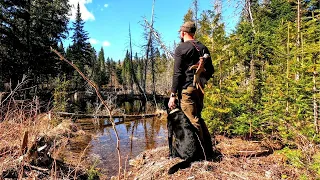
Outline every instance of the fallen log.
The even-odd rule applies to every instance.
[[[80,118],[78,119],[85,118],[110,118],[110,116],[109,115],[93,114],[79,114],[75,113],[61,112],[56,112],[55,114],[60,116],[61,117],[67,117]],[[153,114],[147,114],[133,115],[129,115],[123,114],[125,115],[114,115],[111,117],[116,118],[146,118],[159,116],[162,114],[160,113],[155,113]]]

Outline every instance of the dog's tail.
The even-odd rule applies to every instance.
[[[191,159],[187,159],[187,160],[180,162],[176,164],[169,169],[168,174],[173,174],[179,170],[180,169],[184,169],[190,167],[191,165],[192,160]]]

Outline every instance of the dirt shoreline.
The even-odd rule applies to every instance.
[[[183,161],[179,158],[169,159],[168,156],[169,151],[167,146],[161,147],[143,152],[135,158],[130,161],[131,169],[128,173],[128,179],[144,180],[149,179],[219,179],[227,179],[238,180],[248,179],[252,180],[283,179],[284,177],[290,179],[295,179],[299,178],[299,173],[297,170],[286,165],[286,159],[284,155],[276,153],[266,154],[258,154],[262,150],[266,148],[261,145],[261,143],[241,140],[240,138],[230,139],[220,136],[220,141],[216,147],[223,155],[221,162],[204,161],[192,163],[190,168],[180,170],[171,176],[167,173],[170,167],[177,163]],[[246,151],[252,154],[242,154]]]

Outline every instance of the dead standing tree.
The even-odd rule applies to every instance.
[[[147,28],[152,29],[152,33],[155,38],[155,39],[160,45],[161,49],[165,51],[167,56],[171,59],[173,59],[173,52],[171,52],[169,48],[162,42],[161,37],[157,30],[152,27],[154,26],[150,26],[152,25],[148,22],[148,20],[144,18],[144,21]]]
[[[154,40],[158,43],[160,47],[165,53],[168,59],[174,59],[174,54],[170,49],[170,48],[166,46],[164,42],[162,41],[161,34],[151,25],[145,17],[144,19],[144,23],[146,28],[150,29],[150,30],[152,33]],[[172,68],[173,64],[171,63],[167,63],[167,68],[168,70]],[[170,83],[171,83],[171,79],[169,78],[165,80],[168,83],[167,86],[171,86]],[[171,77],[171,72],[168,71],[166,77]]]
[[[132,48],[132,42],[131,33],[130,24],[129,26],[129,30],[130,46],[130,73],[134,82],[138,88],[139,92],[144,95],[145,101],[146,102],[148,100],[146,94],[145,89],[142,89],[140,85],[136,76],[136,74],[133,67],[133,62],[132,53],[133,55]]]
[[[145,67],[144,82],[145,80],[144,86],[144,90],[146,91],[147,73],[148,61],[150,57],[151,64],[152,80],[152,82],[153,100],[155,104],[156,108],[157,106],[155,88],[155,69],[154,64],[155,66],[154,49],[153,33],[154,15],[154,10],[155,0],[153,0],[152,10],[151,21],[151,25],[149,25],[153,28],[150,28],[148,33],[147,34],[147,39],[146,52]]]

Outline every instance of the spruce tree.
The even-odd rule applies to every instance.
[[[72,41],[73,43],[70,48],[71,51],[70,54],[72,62],[83,72],[85,72],[85,66],[91,67],[93,66],[92,61],[92,57],[91,55],[92,51],[88,42],[88,34],[84,29],[84,25],[85,23],[81,17],[80,7],[78,2],[77,8],[76,17],[75,21],[72,24],[73,35],[72,36]],[[74,88],[81,90],[84,90],[85,81],[80,77],[76,71],[74,71],[74,75],[73,84]]]
[[[192,9],[190,8],[189,8],[187,13],[184,15],[183,22],[192,21],[194,21],[195,20],[194,15],[194,13]]]
[[[98,56],[98,64],[99,68],[98,70],[100,79],[99,77],[99,86],[104,85],[108,83],[108,79],[106,71],[106,67],[105,62],[106,64],[105,60],[103,47],[102,46]]]

